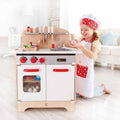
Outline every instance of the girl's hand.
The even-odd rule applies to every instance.
[[[75,39],[76,40],[71,40],[69,43],[70,47],[74,46],[73,45],[78,43],[79,42]]]
[[[82,44],[81,43],[77,43],[70,46],[73,48],[78,48],[76,49],[81,48]]]

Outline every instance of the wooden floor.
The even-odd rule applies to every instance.
[[[37,120],[120,120],[120,70],[117,70],[111,71],[109,68],[95,67],[95,86],[96,86],[102,83],[105,83],[112,93],[111,95],[105,95],[97,97],[90,99],[87,100],[79,97],[77,97],[76,106],[76,111],[74,112],[68,112],[64,109],[29,109],[23,113],[20,113],[16,112],[16,91],[15,68],[15,62],[13,57],[5,57],[7,58],[0,57],[0,120],[34,120],[32,119]]]

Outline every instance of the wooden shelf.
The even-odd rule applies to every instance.
[[[69,33],[55,33],[57,32],[53,33],[47,33],[43,32],[45,33],[39,32],[37,33],[24,33],[27,35],[34,35],[43,34],[47,35],[45,34],[49,34],[62,35],[67,35]]]

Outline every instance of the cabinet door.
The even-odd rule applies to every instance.
[[[47,100],[50,101],[69,101],[74,99],[74,66],[68,65],[47,65]]]
[[[45,65],[20,65],[22,66],[18,66],[17,69],[17,74],[18,80],[17,78],[18,82],[17,84],[18,86],[18,100],[27,101],[42,101],[46,99],[45,90],[46,85],[44,84],[46,83],[45,80]]]

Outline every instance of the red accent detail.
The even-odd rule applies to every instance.
[[[32,44],[32,42],[29,43]]]
[[[22,57],[21,59],[20,57],[20,62],[23,63],[25,63],[27,59],[26,57]]]
[[[27,27],[27,32],[30,32],[30,26]]]
[[[24,69],[24,72],[39,72],[39,69]]]
[[[44,58],[40,58],[39,61],[40,63],[44,63],[45,61],[45,59]]]
[[[53,69],[54,72],[68,72],[70,70],[68,69]]]
[[[88,70],[88,67],[86,66],[84,66],[77,64],[77,76],[79,76],[85,78],[86,78]]]
[[[92,43],[95,39],[95,37],[93,37],[90,42]]]
[[[83,18],[82,20],[81,18],[80,25],[84,24],[94,29],[95,31],[98,27],[98,24],[94,21],[91,19],[87,18]]]
[[[55,44],[54,43],[50,46],[53,48],[55,48]]]
[[[90,41],[85,40],[85,38],[81,38],[83,39],[80,41],[84,41],[83,40],[89,43],[91,43],[95,40],[94,36]]]
[[[36,57],[32,57],[31,59],[31,63],[36,63],[37,59]]]
[[[31,76],[32,77],[28,76],[30,77],[25,77],[25,80],[32,80],[34,78]]]

